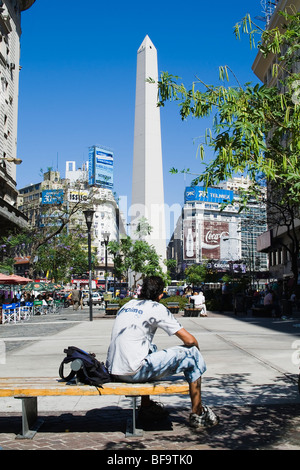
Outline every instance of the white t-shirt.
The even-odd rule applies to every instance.
[[[194,304],[195,306],[199,306],[205,304],[205,298],[202,292],[201,292],[198,294],[194,295],[189,298],[193,300],[194,300]]]
[[[169,335],[173,335],[183,327],[181,325],[164,305],[150,300],[145,300],[133,299],[127,303],[119,310],[112,330],[111,341],[107,355],[106,365],[110,373],[117,375],[132,375],[139,370],[145,357],[147,356],[155,333],[157,328],[161,328]]]
[[[272,305],[273,301],[272,293],[268,293],[264,298],[264,306]]]

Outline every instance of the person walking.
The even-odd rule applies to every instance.
[[[73,304],[73,310],[77,311],[79,307],[80,295],[80,293],[76,286],[75,286],[72,292],[71,297]]]
[[[81,287],[79,293],[79,303],[82,311],[83,307],[83,300],[84,296],[83,287]]]

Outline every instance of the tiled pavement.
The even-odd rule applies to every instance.
[[[125,437],[127,419],[131,417],[130,406],[119,406],[107,403],[99,408],[95,406],[88,410],[76,411],[47,411],[43,410],[38,414],[44,422],[33,439],[15,439],[21,428],[20,412],[9,412],[0,408],[0,450],[70,450],[143,451],[184,452],[202,450],[300,450],[300,401],[293,402],[281,402],[275,403],[234,405],[225,402],[223,406],[218,401],[213,408],[220,417],[220,425],[203,431],[194,431],[188,425],[189,406],[179,407],[169,402],[170,419],[160,425],[146,426],[142,437]],[[45,317],[42,322],[44,325],[43,330],[35,330],[38,337],[57,333],[51,330],[57,328],[58,333],[69,325],[56,323]],[[17,342],[8,343],[8,349],[21,348],[33,341],[33,337],[25,336],[23,344],[22,333],[17,333],[17,327],[8,332],[12,340],[14,335],[20,336]],[[73,314],[72,320],[76,321],[77,314]],[[0,327],[0,338],[3,331]]]
[[[45,421],[33,439],[16,439],[16,434],[20,431],[21,423],[20,415],[6,413],[0,417],[0,429],[6,430],[0,436],[0,446],[5,450],[134,450],[168,451],[218,450],[300,450],[300,405],[274,405],[272,406],[225,407],[217,410],[220,417],[220,424],[212,428],[202,431],[194,431],[187,425],[188,411],[180,412],[174,408],[170,410],[170,419],[160,425],[155,425],[151,428],[144,428],[143,437],[125,437],[126,420],[131,416],[130,410],[107,408],[94,409],[87,412],[59,413],[44,412],[39,416]]]

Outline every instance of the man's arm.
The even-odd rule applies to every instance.
[[[195,346],[199,349],[200,349],[198,343],[198,342],[195,337],[186,330],[183,328],[182,328],[175,333],[175,334],[184,344],[185,345],[189,347],[194,346]]]

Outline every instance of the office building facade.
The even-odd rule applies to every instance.
[[[17,155],[17,131],[18,109],[20,56],[21,20],[21,13],[25,10],[29,9],[35,2],[35,0],[1,0],[0,3],[0,225],[2,234],[14,229],[19,229],[27,226],[27,220],[22,213],[17,210],[16,167],[21,161]]]
[[[239,212],[239,188],[249,183],[243,178],[236,178],[231,181],[205,191],[204,188],[198,186],[185,188],[185,201],[182,213],[177,222],[176,228],[168,245],[167,255],[168,259],[177,259],[177,276],[183,279],[185,269],[192,264],[208,264],[220,273],[241,272],[250,272],[255,279],[268,277],[268,259],[266,255],[256,251],[256,237],[266,230],[266,215],[265,206],[254,201],[245,212]],[[222,208],[225,201],[227,208]]]
[[[289,233],[288,224],[279,223],[280,215],[276,217],[274,205],[270,204],[268,211],[268,229],[258,239],[258,250],[262,253],[266,253],[269,258],[270,274],[271,278],[283,281],[293,277],[291,252],[294,251],[293,244],[296,239],[300,240],[300,219],[296,218],[293,221],[293,230]],[[273,73],[273,68],[278,61],[277,55],[270,53],[266,58],[259,52],[256,57],[254,62],[252,68],[257,77],[267,86],[278,88],[278,93],[284,93],[283,85],[281,81],[285,72],[281,72],[281,75],[275,76]],[[300,11],[300,0],[277,0],[274,2],[267,2],[270,6],[270,13],[267,18],[266,29],[281,28],[283,24],[284,20],[282,16],[278,15],[278,11],[286,11],[290,14]],[[300,63],[298,60],[294,62],[292,72],[300,73]],[[269,193],[269,198],[272,193],[272,199],[276,198],[276,187]]]

